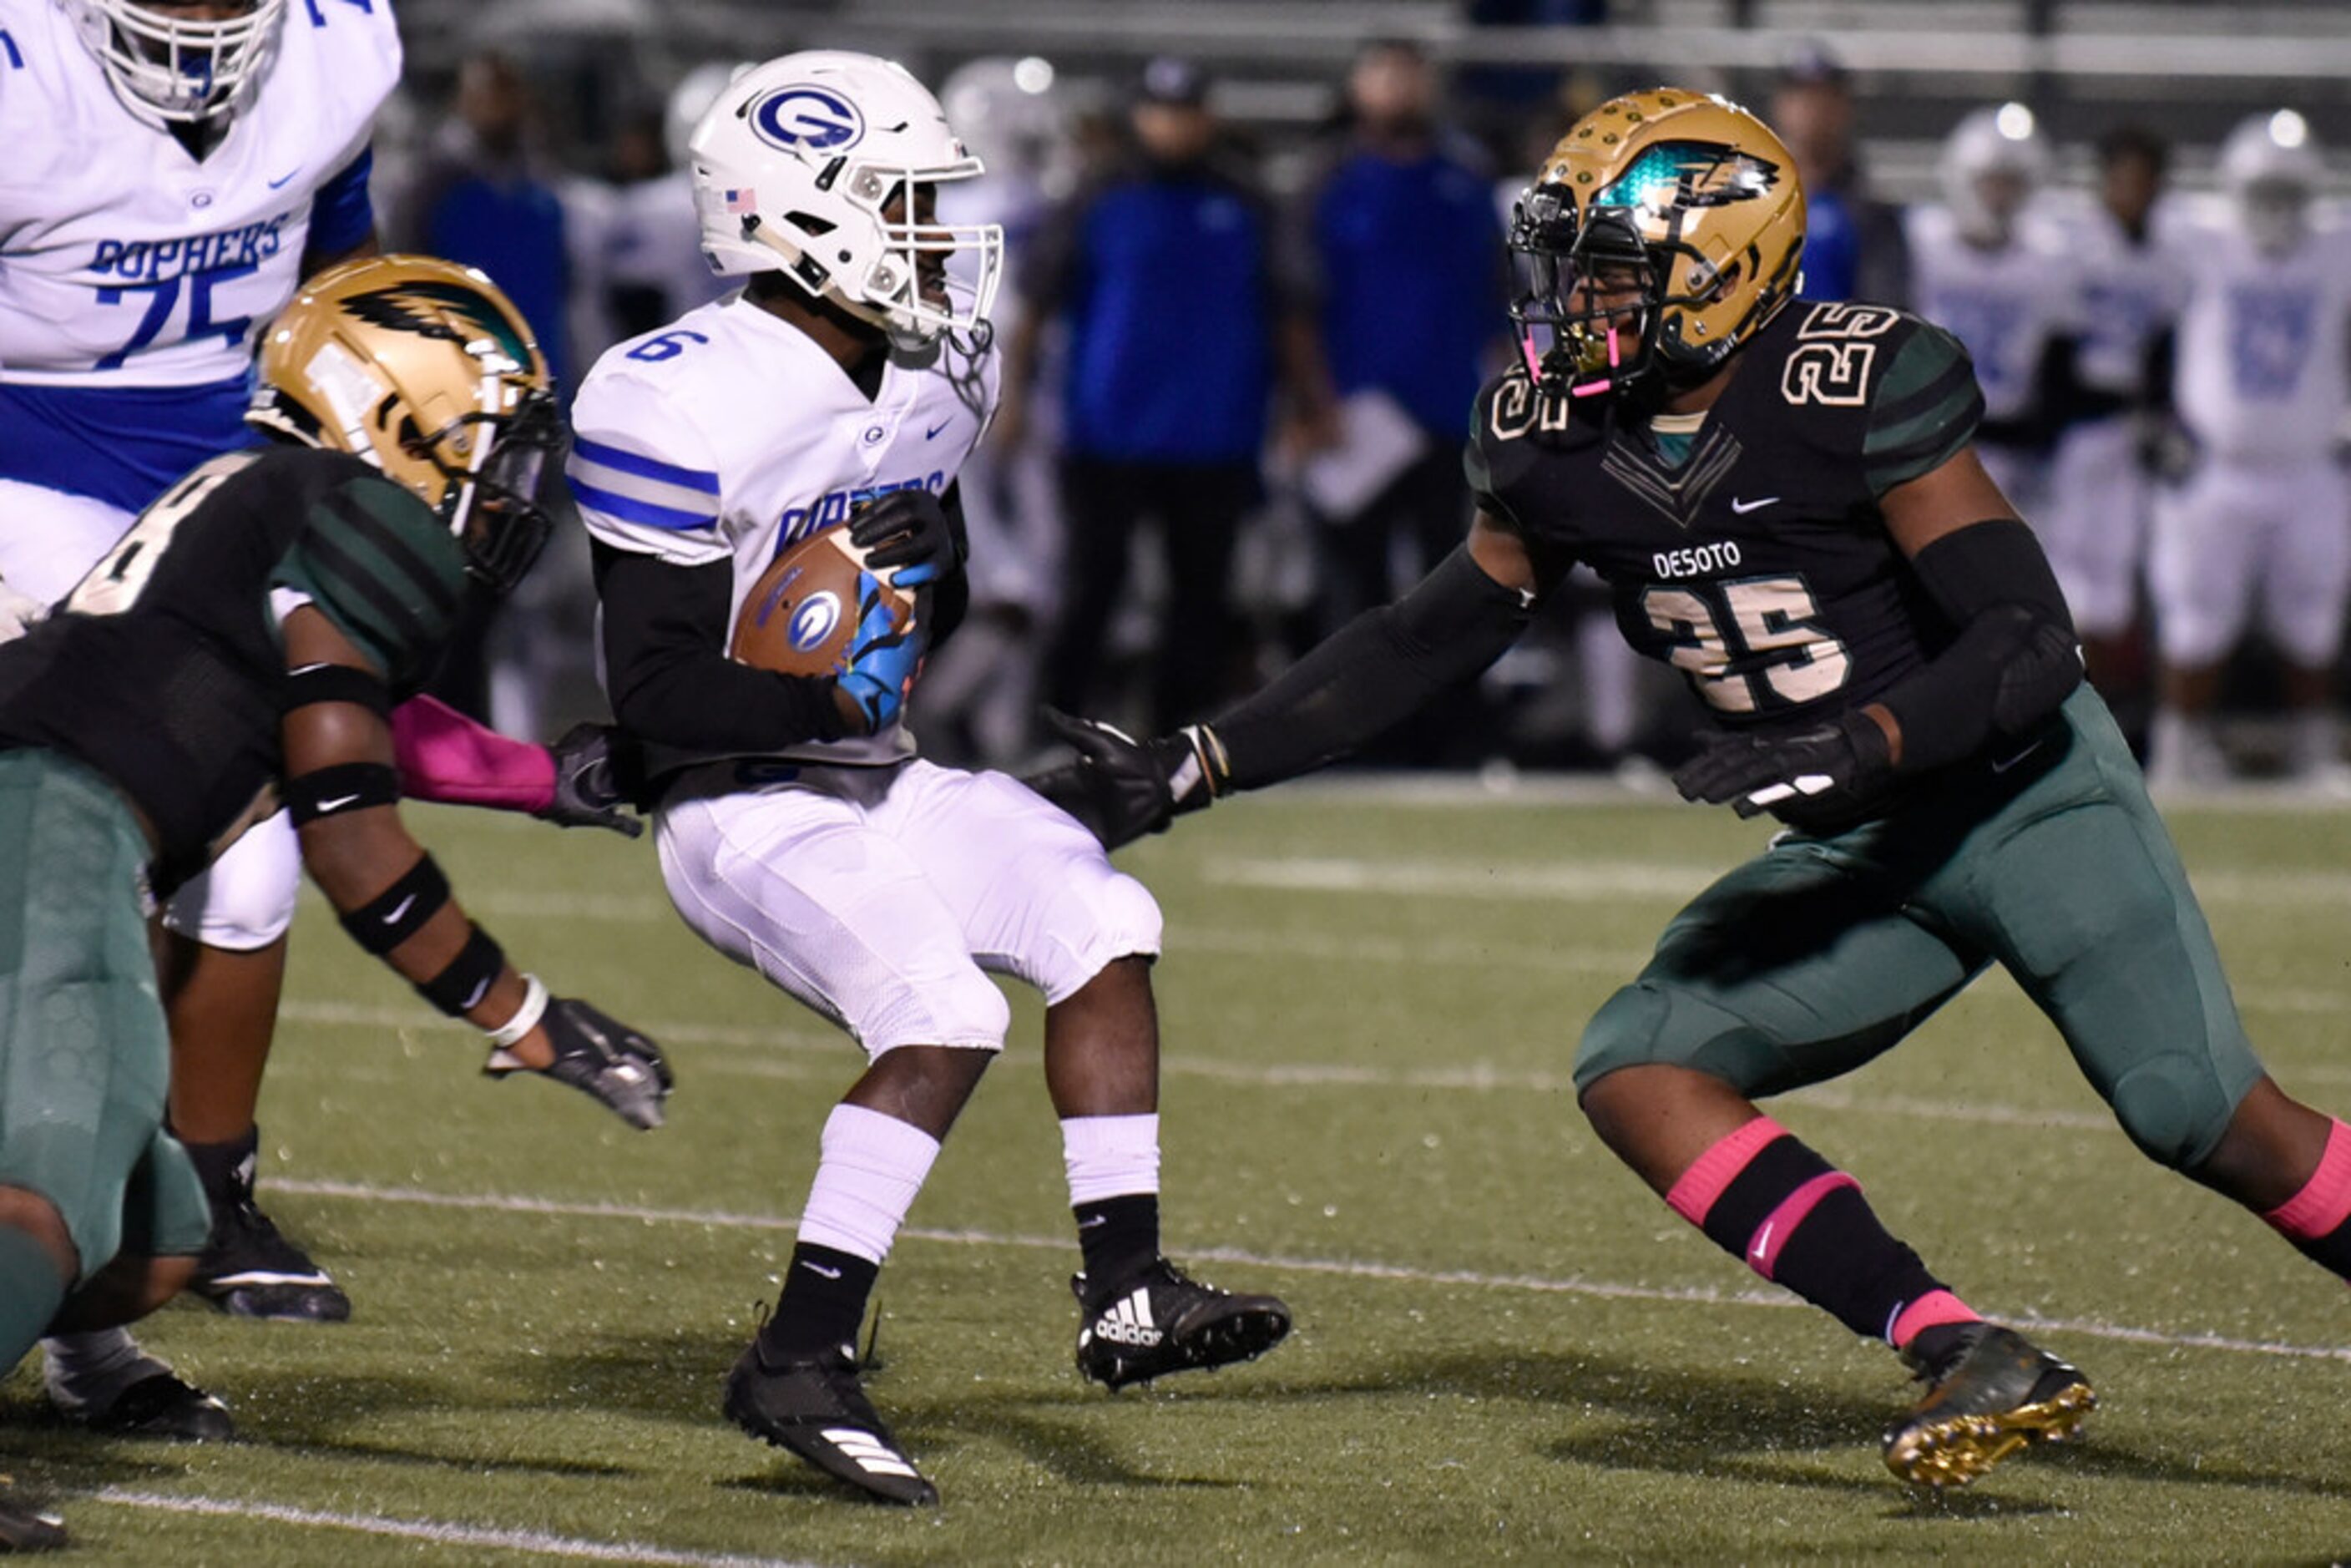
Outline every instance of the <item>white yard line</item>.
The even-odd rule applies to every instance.
[[[1374,1261],[1270,1255],[1228,1249],[1193,1249],[1186,1256],[1207,1261],[1374,1281],[1649,1301],[1780,1308],[1803,1304],[1783,1292],[1727,1291],[1704,1287],[1669,1288],[1592,1280],[1436,1270]],[[563,1200],[517,1195],[467,1195],[341,1182],[277,1178],[269,1184],[275,1192],[374,1203],[402,1204],[437,1208],[769,1231],[794,1231],[796,1217]],[[2184,1333],[2099,1322],[2021,1315],[2003,1320],[2032,1327],[2152,1346],[2351,1363],[2351,1346],[2310,1346],[2202,1333]],[[903,1237],[950,1245],[1067,1251],[1072,1244],[1067,1238],[909,1227]]]
[[[1451,1068],[1395,1070],[1353,1063],[1238,1062],[1169,1054],[1161,1059],[1162,1075],[1278,1088],[1327,1087],[1522,1093],[1571,1093],[1574,1085],[1568,1072],[1510,1071],[1478,1062]],[[670,1019],[642,1024],[657,1040],[675,1045],[714,1046],[731,1051],[789,1052],[793,1061],[724,1058],[700,1063],[696,1071],[740,1077],[799,1080],[826,1069],[810,1059],[820,1053],[850,1066],[856,1059],[845,1038],[818,1030],[695,1025]],[[1822,1086],[1795,1092],[1784,1101],[1824,1111],[1993,1125],[2095,1130],[2114,1124],[2104,1113],[2001,1104],[1938,1101],[1899,1096],[1861,1096]],[[419,1009],[289,999],[280,1009],[288,1021],[339,1027],[475,1034],[470,1026],[438,1018]],[[1040,1067],[1034,1052],[1009,1052],[1003,1066],[1018,1071]]]
[[[606,1542],[536,1531],[486,1528],[430,1519],[404,1519],[303,1509],[264,1502],[106,1488],[89,1494],[89,1501],[172,1513],[246,1520],[351,1531],[459,1548],[512,1551],[574,1560],[665,1565],[669,1568],[808,1568],[788,1560],[728,1553],[705,1553],[632,1542]]]

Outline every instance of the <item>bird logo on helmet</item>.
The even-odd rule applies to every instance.
[[[1544,392],[1579,397],[1606,393],[1650,399],[1706,380],[1778,312],[1797,287],[1804,233],[1804,202],[1792,156],[1772,133],[1749,111],[1712,95],[1660,88],[1612,99],[1570,128],[1515,205],[1510,242],[1519,277],[1510,310],[1530,373]]]
[[[431,257],[389,255],[344,263],[314,277],[266,331],[248,423],[302,444],[350,453],[415,493],[442,517],[464,547],[470,573],[498,592],[508,591],[536,558],[552,526],[538,497],[541,480],[563,440],[546,362],[520,313],[487,277],[476,270]]]
[[[991,307],[1003,266],[1000,225],[942,224],[925,209],[942,184],[977,178],[984,167],[955,136],[936,99],[899,64],[843,51],[809,51],[772,60],[740,75],[719,92],[689,140],[688,159],[706,259],[722,275],[780,271],[813,299],[827,301],[910,350],[925,348],[951,333],[979,330]],[[950,279],[947,263],[967,256],[975,262],[968,285]]]

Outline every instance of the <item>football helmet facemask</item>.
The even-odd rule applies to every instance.
[[[202,123],[231,110],[242,91],[265,75],[282,27],[287,0],[242,0],[239,14],[218,19],[200,19],[187,13],[187,6],[148,4],[139,0],[58,0],[124,105],[140,118],[159,127]]]
[[[937,99],[897,63],[848,51],[810,51],[777,58],[743,74],[722,90],[690,138],[689,162],[706,260],[721,275],[781,271],[805,292],[885,331],[901,349],[925,348],[951,331],[971,331],[987,319],[1001,273],[1003,238],[999,225],[942,225],[926,210],[939,184],[978,177],[983,166],[952,133]],[[974,263],[970,286],[951,285],[946,267],[962,252]]]
[[[266,334],[259,366],[259,386],[246,417],[254,425],[311,445],[351,453],[418,495],[441,516],[464,548],[470,574],[495,591],[504,594],[528,571],[552,528],[538,494],[564,440],[548,368],[527,323],[507,297],[480,271],[423,256],[381,256],[341,264],[312,277]]]
[[[1796,288],[1804,235],[1804,202],[1792,157],[1760,120],[1719,97],[1675,89],[1656,89],[1614,99],[1581,120],[1552,150],[1535,181],[1515,204],[1510,243],[1517,276],[1510,311],[1530,371],[1546,391],[1579,397],[1611,392],[1653,396],[1703,382],[1771,319]]]
[[[2325,180],[2325,164],[2301,116],[2283,112],[2257,114],[2241,122],[2222,142],[2218,162],[2219,181],[2233,206],[2235,217],[2257,249],[2266,255],[2278,256],[2293,250],[2309,230],[2311,212]]]

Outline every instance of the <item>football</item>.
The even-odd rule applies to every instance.
[[[737,614],[728,653],[736,661],[789,675],[816,676],[840,673],[867,611],[866,595],[874,595],[888,611],[893,630],[904,631],[912,622],[917,606],[914,595],[893,589],[882,577],[866,573],[863,551],[851,542],[846,527],[834,527],[795,543],[778,555],[757,579]]]

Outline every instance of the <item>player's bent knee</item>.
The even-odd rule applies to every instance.
[[[994,1053],[1001,1051],[1010,1026],[1010,1007],[1000,989],[975,967],[966,974],[922,987],[918,995],[910,990],[877,1008],[872,1018],[852,1021],[861,1043],[874,1061],[892,1051],[913,1046],[933,1046]]]
[[[43,1194],[26,1187],[0,1185],[0,1227],[20,1231],[31,1237],[52,1258],[63,1278],[69,1281],[79,1274],[78,1251],[64,1215],[56,1202]]]
[[[140,1321],[176,1297],[195,1273],[199,1260],[193,1254],[156,1256],[120,1254],[68,1298],[51,1326],[57,1333],[81,1333],[124,1326]]]
[[[2227,1130],[2234,1107],[2202,1059],[2183,1053],[2169,1053],[2136,1065],[2116,1082],[2109,1103],[2126,1134],[2145,1155],[2168,1168],[2184,1171],[2199,1166],[2217,1146]]]

